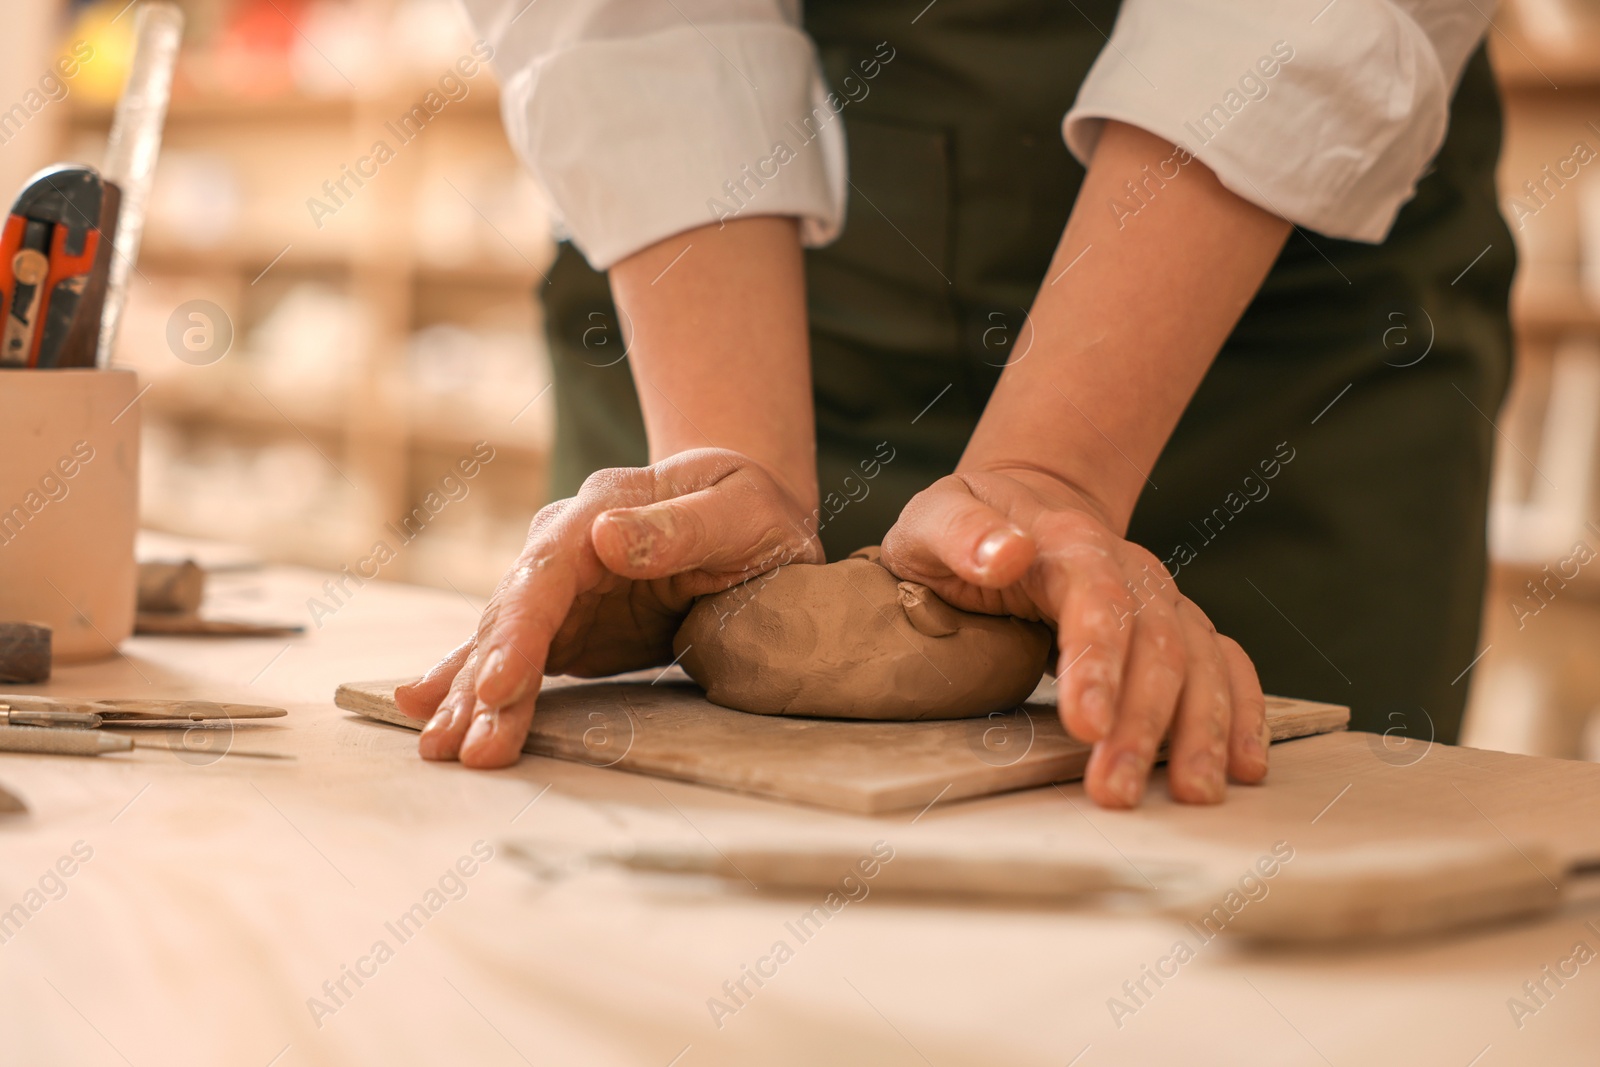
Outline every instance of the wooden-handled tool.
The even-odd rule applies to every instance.
[[[1113,865],[1081,857],[1017,850],[1003,851],[944,848],[886,849],[881,842],[878,849],[815,848],[754,845],[725,847],[655,846],[597,855],[599,859],[637,871],[710,874],[731,880],[747,881],[759,888],[792,891],[824,891],[837,888],[845,877],[868,881],[874,891],[963,897],[1053,899],[1116,891],[1144,891],[1150,886],[1124,863]]]
[[[72,755],[92,755],[130,750],[137,746],[130,737],[102,732],[102,728],[137,727],[163,729],[225,728],[235,720],[254,720],[286,716],[288,710],[278,707],[193,700],[136,699],[79,701],[34,695],[0,694],[0,751]],[[294,759],[292,755],[229,748],[216,754],[271,759]]]
[[[137,747],[151,748],[156,746],[136,743],[132,737],[75,727],[57,728],[34,726],[0,726],[0,752],[79,756],[97,756],[101,754],[130,751]],[[291,754],[229,748],[216,753],[217,758],[227,755],[252,758],[294,760]]]
[[[1231,892],[1236,906],[1241,901],[1236,884],[1199,882],[1163,895],[1162,913],[1195,924],[1203,924],[1252,941],[1281,943],[1340,942],[1430,934],[1550,913],[1569,898],[1572,880],[1600,872],[1600,859],[1564,863],[1547,847],[1533,843],[1516,845],[1499,838],[1398,841],[1321,853],[1304,850],[1273,879],[1264,883],[1266,894],[1232,911],[1225,905]]]
[[[54,721],[30,723],[34,725],[124,726],[139,725],[189,725],[197,722],[275,718],[287,715],[287,709],[272,706],[178,699],[112,699],[81,701],[34,695],[0,693],[0,712],[44,714],[52,717]],[[74,716],[93,716],[98,721],[63,719],[58,717],[64,713]]]
[[[1033,848],[1003,847],[980,842],[846,848],[830,844],[646,844],[612,850],[581,850],[529,841],[510,844],[509,851],[544,880],[560,878],[600,865],[643,872],[704,875],[766,891],[838,891],[848,876],[878,892],[947,896],[974,902],[1016,900],[1112,904],[1124,915],[1156,915],[1182,921],[1208,938],[1220,933],[1262,944],[1350,943],[1439,933],[1548,914],[1569,898],[1571,881],[1600,873],[1600,859],[1563,864],[1545,846],[1514,846],[1502,840],[1400,841],[1320,853],[1304,850],[1268,879],[1256,878],[1246,892],[1237,880],[1192,864],[1158,869],[1143,861],[1137,876],[1125,861],[1105,862]]]
[[[1085,857],[1018,847],[946,844],[896,848],[884,841],[861,846],[797,843],[726,843],[715,848],[705,844],[649,843],[615,849],[572,851],[570,846],[527,841],[507,846],[522,863],[544,878],[556,878],[597,866],[614,866],[638,872],[707,875],[766,891],[833,891],[848,877],[870,886],[872,892],[957,897],[979,900],[1072,900],[1088,895],[1118,892],[1146,893],[1154,887],[1122,861],[1111,863]]]

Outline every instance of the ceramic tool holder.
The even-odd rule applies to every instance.
[[[53,628],[53,659],[58,663],[107,658],[133,632],[136,576],[134,545],[138,516],[139,416],[137,376],[131,371],[86,369],[10,370],[0,371],[0,620],[41,623]]]

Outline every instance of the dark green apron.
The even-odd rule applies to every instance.
[[[1481,49],[1457,90],[1448,140],[1386,242],[1378,247],[1295,233],[1210,371],[1151,475],[1128,534],[1169,563],[1183,590],[1252,655],[1267,691],[1352,705],[1353,727],[1453,742],[1459,730],[1485,579],[1485,517],[1493,425],[1511,369],[1507,299],[1514,262],[1511,238],[1496,209],[1493,175],[1500,142],[1499,101]],[[954,468],[1042,279],[1084,173],[1063,146],[1059,125],[1116,17],[1112,0],[1065,5],[1017,0],[939,0],[911,24],[918,6],[852,0],[808,0],[804,15],[834,89],[854,99],[843,108],[853,186],[843,236],[806,257],[825,545],[830,559],[881,539],[909,497]],[[646,441],[606,282],[565,245],[543,290],[559,416],[551,496],[570,496],[591,470],[646,462]],[[885,457],[893,449],[862,497],[861,464]],[[888,53],[895,54],[867,81],[860,64]]]

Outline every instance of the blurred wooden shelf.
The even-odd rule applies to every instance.
[[[402,243],[386,249],[331,242],[280,242],[275,246],[257,237],[232,237],[221,243],[206,247],[185,245],[159,233],[151,233],[140,251],[140,269],[159,273],[184,274],[215,269],[245,272],[247,282],[265,268],[321,271],[351,269],[377,273],[386,272],[414,284],[478,286],[484,285],[522,289],[543,282],[543,265],[532,259],[526,262],[495,259],[479,259],[458,264],[424,260]]]
[[[511,422],[504,412],[475,410],[471,405],[447,398],[410,401],[411,418],[395,413],[381,430],[369,424],[354,424],[345,416],[350,404],[348,388],[328,393],[311,406],[306,403],[306,392],[276,395],[253,384],[245,372],[211,373],[146,378],[149,388],[140,401],[148,414],[170,422],[221,429],[235,428],[293,437],[300,433],[336,439],[351,436],[383,440],[398,439],[402,447],[465,451],[484,439],[521,457],[544,457],[548,452],[547,435],[532,410]],[[248,356],[232,355],[228,359],[247,360]]]
[[[392,113],[397,116],[419,103],[429,91],[438,91],[435,85],[418,83],[379,94],[361,95],[350,93],[319,94],[296,92],[267,96],[247,96],[191,89],[175,91],[168,114],[169,123],[204,122],[304,122],[311,121],[348,122],[355,113]],[[474,78],[468,95],[447,105],[438,115],[468,116],[499,121],[499,89],[486,71]],[[82,101],[69,96],[68,113],[73,124],[86,127],[109,126],[113,111],[112,103]]]
[[[183,274],[216,269],[235,271],[260,272],[269,266],[324,270],[382,264],[385,260],[368,254],[364,257],[349,245],[336,243],[282,242],[273,247],[257,239],[248,237],[231,237],[221,243],[207,247],[185,245],[159,233],[151,233],[141,248],[139,262],[141,269],[164,273]]]
[[[197,376],[177,375],[144,379],[149,387],[140,401],[146,413],[181,423],[238,427],[260,432],[306,433],[327,437],[342,437],[348,430],[342,413],[349,405],[347,389],[328,395],[310,407],[306,402],[307,390],[294,397],[274,396],[251,385],[245,375],[212,373]],[[226,358],[241,359],[236,353]]]

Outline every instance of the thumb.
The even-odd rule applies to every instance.
[[[757,567],[764,570],[792,560],[811,558],[802,532],[786,523],[778,507],[764,500],[753,504],[746,494],[731,493],[721,484],[664,502],[633,508],[612,509],[597,516],[591,529],[592,542],[602,562],[615,574],[637,580],[661,578],[697,569],[732,571]]]
[[[1002,513],[977,499],[965,488],[939,484],[913,498],[883,542],[884,563],[897,574],[952,574],[969,584],[987,588],[1003,588],[1021,579],[1037,554],[1032,540]]]

